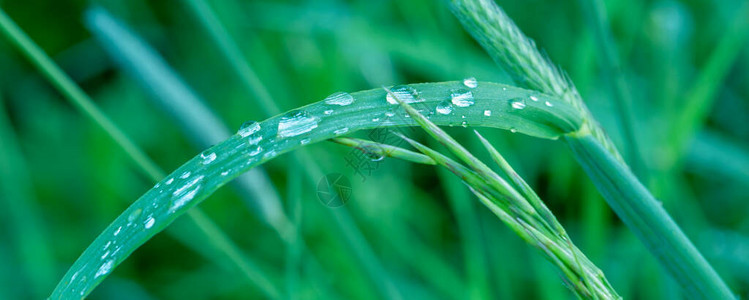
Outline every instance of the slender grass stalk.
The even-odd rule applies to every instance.
[[[565,140],[573,150],[578,161],[588,173],[610,206],[669,272],[690,297],[709,299],[730,299],[735,298],[725,283],[661,206],[631,172],[601,128],[594,120],[570,81],[539,52],[532,41],[525,37],[512,21],[494,2],[487,0],[452,0],[454,11],[461,22],[498,63],[508,69],[518,82],[527,87],[560,97],[575,108],[583,119],[584,124],[579,131],[566,136]]]
[[[400,136],[420,151],[433,159],[439,164],[459,176],[481,201],[488,208],[527,242],[546,253],[548,259],[556,265],[562,273],[569,288],[579,297],[589,299],[619,299],[619,297],[598,268],[578,249],[573,245],[564,229],[554,216],[530,187],[512,168],[493,146],[476,131],[478,137],[504,175],[510,178],[508,182],[489,168],[433,123],[407,104],[398,100],[412,118],[431,136],[443,144],[467,165],[463,165],[427,147],[404,136]],[[398,97],[388,90],[396,99]]]
[[[238,76],[244,86],[251,94],[255,96],[266,115],[272,115],[280,112],[278,106],[246,58],[244,58],[238,46],[207,3],[203,0],[183,0],[187,6],[198,19],[226,60],[234,73]]]
[[[60,92],[87,116],[100,126],[151,179],[158,181],[164,177],[164,173],[108,118],[99,110],[93,102],[38,46],[34,44],[12,20],[0,8],[0,28],[6,36],[47,78]],[[210,235],[203,236],[207,241],[216,245],[218,249],[223,250],[227,255],[249,280],[257,284],[266,295],[275,298],[278,293],[275,287],[265,281],[263,276],[257,273],[253,263],[246,259],[242,260],[238,254],[241,253],[229,238],[206,216],[199,209],[188,212],[189,218],[205,233],[210,233]],[[91,290],[80,290],[80,296],[86,296]],[[83,275],[82,280],[86,280],[87,276]]]
[[[731,67],[739,55],[741,50],[749,39],[749,3],[743,2],[736,10],[736,16],[731,20],[724,35],[720,38],[698,76],[683,95],[684,99],[684,106],[679,112],[672,128],[671,126],[667,146],[672,154],[667,157],[679,157],[674,161],[668,163],[669,167],[680,163],[680,157],[689,142],[694,136],[707,117],[710,109],[716,101],[716,96],[722,84],[728,75]]]

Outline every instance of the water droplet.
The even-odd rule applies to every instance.
[[[346,106],[351,104],[354,102],[354,98],[350,94],[343,92],[338,92],[329,96],[324,100],[326,104],[333,105]]]
[[[246,137],[260,130],[260,128],[261,128],[259,123],[254,121],[246,121],[248,122],[244,122],[240,128],[237,133],[239,135],[242,137]]]
[[[484,110],[484,116],[491,116],[491,110]]]
[[[76,271],[71,277],[71,281],[74,281],[77,276],[80,272],[80,270]]]
[[[464,119],[467,117],[464,115],[462,115],[461,118]]]
[[[467,107],[473,105],[475,102],[471,91],[464,89],[452,89],[451,92],[451,103],[459,107]]]
[[[450,114],[453,110],[453,108],[451,102],[445,101],[441,101],[436,107],[437,114],[438,113],[443,115],[447,115]]]
[[[549,107],[552,107],[553,105],[551,102],[547,101],[545,101],[545,105]]]
[[[274,150],[270,150],[272,151],[269,151],[263,155],[263,159],[268,159],[276,156],[277,154],[278,153]]]
[[[329,115],[333,113],[335,111],[333,110],[325,110],[324,113],[325,115]]]
[[[393,112],[389,111],[384,114],[388,117],[392,117],[396,114]]]
[[[199,190],[201,186],[199,183],[205,177],[202,175],[195,178],[178,189],[173,192],[173,197],[175,197],[172,202],[169,208],[169,212],[172,213],[181,207],[189,201],[192,200]]]
[[[215,160],[217,156],[216,153],[208,151],[205,151],[200,154],[200,155],[203,160],[202,162],[204,165],[209,164]]]
[[[115,236],[116,236],[121,232],[122,226],[119,226],[115,231],[113,234]]]
[[[150,229],[155,223],[155,218],[152,217],[154,216],[149,216],[144,224],[145,229]]]
[[[297,111],[293,111],[288,113],[282,117],[278,124],[278,131],[277,135],[282,138],[297,136],[304,133],[309,132],[318,126],[319,119],[315,116],[311,116],[308,112],[301,110]]]
[[[259,143],[259,142],[263,140],[263,136],[261,135],[254,135],[248,138],[248,144],[251,145],[255,145]]]
[[[343,134],[349,131],[349,128],[345,127],[334,131],[334,134],[338,135]]]
[[[263,151],[263,148],[259,146],[256,146],[247,154],[252,157],[257,155]]]
[[[377,122],[381,120],[379,117],[375,117],[377,118],[373,118],[372,121],[373,122]]]
[[[524,109],[526,106],[525,102],[521,99],[515,99],[510,102],[513,109]]]
[[[389,93],[386,94],[386,99],[388,103],[393,104],[398,104],[398,102],[393,96],[397,97],[397,99],[406,103],[411,103],[421,101],[418,92],[413,88],[409,86],[405,85],[398,85],[391,88]]]
[[[300,142],[301,145],[305,145],[309,143],[310,141],[310,139],[308,138],[304,138],[306,139],[302,139]]]
[[[464,78],[463,83],[464,85],[469,88],[476,88],[478,85],[478,83],[475,77]]]
[[[184,179],[188,178],[191,174],[190,170],[185,172],[180,175],[180,178]]]
[[[166,185],[170,185],[174,180],[175,179],[171,178],[166,181]]]
[[[466,128],[467,126],[467,122],[465,121],[464,120],[461,124],[462,127]]]
[[[510,128],[511,133],[517,133],[517,129],[513,128]]]
[[[229,171],[223,171],[222,173],[221,171],[221,176],[225,176],[229,174]]]
[[[111,259],[102,264],[101,266],[97,271],[95,275],[95,278],[97,278],[110,272],[112,268],[114,265],[114,261],[115,260]]]
[[[104,246],[104,250],[106,250],[112,243],[112,241],[108,241]]]
[[[106,259],[106,258],[110,253],[109,249],[108,251],[105,252],[101,257],[102,260]]]
[[[178,197],[184,194],[187,190],[191,188],[198,183],[204,178],[204,175],[199,176],[184,184],[184,185],[177,189],[173,192],[173,196]]]
[[[539,99],[535,96],[531,95],[530,98],[532,101],[537,102],[538,100]]]
[[[142,210],[143,209],[139,208],[130,213],[130,214],[128,217],[128,222],[132,222],[138,218],[142,212]]]
[[[506,87],[502,87],[502,90],[505,91],[508,89]]]
[[[380,146],[372,145],[370,146],[364,146],[362,149],[364,155],[368,157],[370,161],[375,162],[381,161],[385,158],[384,149]]]

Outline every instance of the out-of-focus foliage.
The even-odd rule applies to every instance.
[[[245,59],[282,112],[319,100],[336,91],[358,91],[392,84],[456,80],[472,76],[484,81],[513,83],[466,33],[442,1],[206,1],[241,53],[229,58],[188,1],[29,1],[0,1],[0,7],[28,33],[162,169],[171,171],[202,150],[191,145],[190,138],[140,83],[119,68],[84,26],[84,10],[97,4],[119,18],[156,49],[215,114],[232,129],[247,121],[269,118],[246,83],[236,72],[237,59]],[[519,27],[567,71],[593,113],[621,149],[626,144],[614,99],[617,90],[607,76],[621,76],[632,99],[631,117],[642,166],[638,174],[737,294],[749,296],[749,197],[744,187],[749,181],[749,61],[747,1],[605,1],[606,26],[611,38],[601,43],[588,11],[589,1],[506,1],[498,2]],[[301,298],[380,298],[380,281],[362,265],[346,238],[352,228],[340,228],[329,210],[346,210],[380,265],[379,279],[386,278],[403,297],[460,298],[466,295],[487,298],[571,298],[551,265],[479,205],[458,179],[432,167],[390,159],[374,162],[371,171],[352,168],[345,158],[353,150],[330,142],[306,147],[301,158],[288,153],[264,166],[282,197],[287,215],[298,224],[306,244],[299,255],[252,211],[253,207],[232,188],[221,189],[200,207],[283,291]],[[97,125],[85,118],[57,93],[6,40],[0,41],[0,201],[0,298],[45,298],[73,261],[116,216],[153,185]],[[540,196],[584,252],[604,273],[623,298],[658,299],[678,297],[679,291],[639,241],[614,217],[564,145],[496,130],[484,130],[484,134]],[[160,234],[136,251],[90,296],[95,299],[200,298],[261,298],[262,292],[231,269],[216,263],[197,237]],[[341,173],[352,182],[352,197],[343,207],[331,208],[317,200],[318,180],[328,173]],[[466,128],[448,129],[480,157],[488,158]],[[602,45],[613,48],[621,67],[617,75],[607,71]],[[182,218],[171,226],[190,226]]]

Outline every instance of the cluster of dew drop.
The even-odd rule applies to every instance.
[[[121,234],[131,228],[135,228],[142,226],[143,230],[150,230],[155,226],[157,219],[153,211],[147,212],[142,208],[137,208],[128,215],[126,224],[115,229],[112,235],[112,239],[106,242],[103,248],[103,254],[101,257],[101,263],[94,275],[94,279],[104,276],[110,273],[114,267],[117,257],[122,247],[118,245],[118,241],[122,241]],[[195,176],[191,178],[192,173],[187,171],[177,176],[180,180],[184,180],[184,184],[177,188],[171,193],[169,210],[167,212],[171,214],[183,207],[196,196],[200,189],[204,175]],[[201,163],[205,165],[209,164],[216,160],[217,156],[214,152],[205,152],[201,154]],[[174,177],[164,180],[164,187],[172,185],[175,181]],[[71,281],[76,279],[82,269],[86,268],[88,263],[72,275]],[[160,188],[163,184],[157,183],[153,188]],[[154,202],[153,207],[155,209],[159,207],[158,202]],[[85,290],[80,290],[81,295],[85,294]],[[164,191],[163,188],[160,193]]]

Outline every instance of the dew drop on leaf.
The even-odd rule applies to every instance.
[[[452,89],[451,92],[451,103],[459,107],[469,107],[475,103],[473,95],[471,91],[464,89]]]
[[[144,224],[145,229],[150,229],[155,223],[155,218],[153,216],[149,216]]]
[[[524,109],[526,106],[525,102],[521,99],[514,99],[510,101],[510,103],[513,109],[519,109],[517,110]]]
[[[142,213],[142,209],[140,208],[139,208],[130,213],[130,214],[128,217],[128,222],[132,222],[136,220],[140,215]]]
[[[100,267],[95,274],[95,278],[97,278],[103,275],[105,275],[109,273],[114,265],[114,260],[112,259],[110,259],[100,266]]]
[[[345,127],[334,131],[334,134],[338,135],[343,134],[349,131],[349,128]]]
[[[421,101],[418,92],[413,88],[407,85],[398,85],[391,88],[389,93],[386,94],[386,99],[388,103],[393,104],[398,104],[398,102],[393,96],[397,97],[397,99],[402,101],[405,103],[410,103],[417,102]]]
[[[464,78],[463,83],[464,85],[469,88],[476,88],[478,85],[478,83],[475,77]]]
[[[453,108],[451,102],[447,101],[441,101],[436,107],[437,114],[438,113],[443,115],[447,115],[450,114],[453,110]]]
[[[247,154],[252,157],[257,155],[263,151],[263,148],[259,146],[256,146]]]
[[[277,135],[282,138],[292,137],[314,130],[318,125],[319,119],[316,117],[303,110],[298,110],[287,113],[283,116],[279,122]]]
[[[216,153],[208,151],[205,151],[200,154],[200,157],[203,159],[202,162],[205,165],[209,164],[215,160],[217,156]]]
[[[248,122],[244,122],[240,128],[236,133],[242,137],[246,137],[260,130],[260,128],[261,128],[259,123],[254,121],[246,121]]]
[[[355,101],[354,100],[353,96],[348,93],[344,92],[339,92],[332,94],[324,99],[325,103],[331,105],[346,106],[351,104]]]

